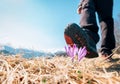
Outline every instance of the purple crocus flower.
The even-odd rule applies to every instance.
[[[72,45],[74,46],[68,45],[68,47],[65,46],[65,48],[67,55],[71,57],[73,62],[74,60],[74,58],[77,53],[78,56],[78,61],[79,61],[84,57],[86,56],[87,52],[85,45],[83,48],[77,49],[79,48],[75,45],[77,44]]]
[[[86,56],[87,52],[85,45],[84,47],[79,49],[78,52],[78,61],[79,61],[84,57]]]
[[[71,57],[73,62],[74,60],[74,58],[78,51],[78,49],[76,45],[77,44],[72,45],[74,46],[68,45],[68,47],[65,46],[65,48],[67,55]]]

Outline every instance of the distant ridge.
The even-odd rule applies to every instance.
[[[57,56],[65,56],[66,54],[66,52],[61,50],[55,51],[54,53],[50,52],[40,51],[30,49],[22,48],[14,48],[10,46],[6,45],[0,45],[0,53],[2,54],[9,55],[13,55],[20,54],[25,58],[30,58],[35,57],[46,56],[50,57]]]

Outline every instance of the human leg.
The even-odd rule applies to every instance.
[[[98,31],[98,27],[97,25],[95,11],[96,11],[94,5],[94,1],[92,0],[84,0],[82,3],[81,19],[80,24],[81,27],[80,27],[76,24],[71,24],[67,26],[64,33],[65,39],[67,44],[72,44],[74,43],[78,45],[78,47],[81,47],[86,46],[87,48],[87,50],[88,52],[86,57],[90,58],[97,57],[98,57],[97,48],[96,50],[96,45],[99,40]]]
[[[108,56],[108,55],[112,54],[112,49],[116,48],[115,47],[115,43],[114,28],[114,23],[112,15],[113,5],[113,0],[98,0],[94,0],[96,4],[96,10],[98,14],[101,28],[102,33],[101,34],[102,38],[101,49],[101,54]],[[109,3],[107,2],[109,1]],[[106,5],[107,3],[107,7]]]
[[[95,12],[96,12],[94,0],[84,0],[82,3],[82,10],[80,15],[81,17],[80,22],[80,26],[85,29],[89,31],[85,31],[89,34],[88,35],[95,41],[96,45],[99,40],[98,29],[96,18]]]

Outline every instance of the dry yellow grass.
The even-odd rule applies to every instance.
[[[75,60],[76,61],[72,62],[69,57],[62,57],[57,56],[52,58],[51,59],[42,57],[38,58],[28,59],[23,58],[20,56],[6,56],[0,55],[0,84],[120,84],[120,55],[115,55],[113,56],[114,60],[109,62],[106,61],[100,58],[88,59],[85,58],[83,59],[79,62],[75,59]]]

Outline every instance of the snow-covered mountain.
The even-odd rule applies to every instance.
[[[65,57],[66,54],[67,53],[61,50],[57,51],[53,53],[51,52],[39,51],[30,49],[20,48],[14,48],[10,46],[6,45],[0,45],[0,53],[1,53],[9,55],[21,54],[23,57],[28,58],[34,57],[47,56],[51,57],[56,56],[60,55],[58,56],[64,55]]]

